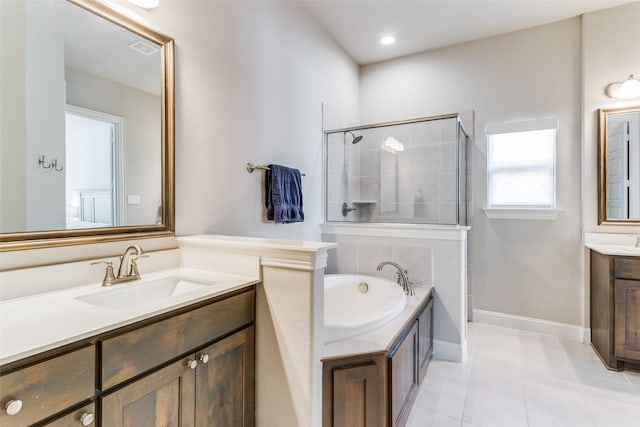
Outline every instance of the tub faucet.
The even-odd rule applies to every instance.
[[[640,235],[638,235],[634,237],[636,237],[635,247],[637,248],[640,248]]]
[[[415,283],[409,280],[408,275],[408,271],[395,262],[389,261],[385,261],[380,263],[377,267],[377,271],[382,271],[383,266],[390,265],[396,269],[397,278],[397,282],[399,286],[401,286],[405,293],[410,296],[415,295],[414,289]]]

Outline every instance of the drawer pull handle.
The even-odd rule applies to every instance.
[[[210,358],[208,354],[204,353],[205,354],[201,354],[200,359],[201,360],[203,364],[207,364],[209,362]]]
[[[83,413],[80,417],[80,421],[82,426],[88,426],[92,425],[95,419],[95,415],[93,413],[87,412],[88,413]]]
[[[187,364],[188,367],[193,370],[197,368],[198,362],[195,360],[189,360]]]
[[[17,400],[11,400],[7,403],[5,407],[7,415],[8,415],[12,416],[17,414],[21,411],[23,404],[24,403],[20,400],[15,399]]]

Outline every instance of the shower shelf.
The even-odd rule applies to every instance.
[[[376,204],[379,202],[376,200],[352,200],[351,203],[354,204]]]

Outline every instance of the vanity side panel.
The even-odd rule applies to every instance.
[[[601,254],[591,249],[591,269],[590,282],[591,304],[591,341],[593,346],[601,358],[610,369],[618,369],[618,365],[614,353],[614,282],[613,278],[614,264],[614,257]]]

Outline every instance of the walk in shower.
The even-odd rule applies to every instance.
[[[467,135],[458,114],[405,121],[325,131],[326,157],[326,218],[327,222],[407,223],[467,225]]]

